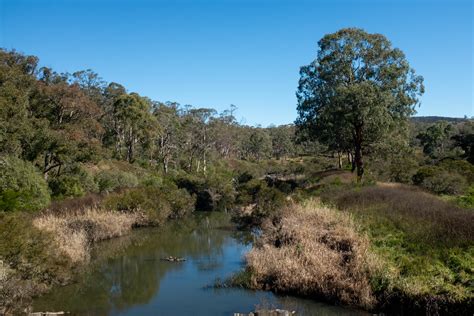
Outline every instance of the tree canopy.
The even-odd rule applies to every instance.
[[[409,116],[415,113],[415,107],[418,103],[418,98],[424,91],[423,78],[415,74],[401,50],[393,47],[388,39],[380,34],[370,34],[361,29],[348,28],[325,36],[318,42],[319,50],[316,59],[308,65],[301,67],[299,86],[297,91],[298,107],[298,116],[296,123],[300,128],[308,130],[310,135],[327,145],[342,151],[354,152],[357,175],[361,178],[364,172],[363,153],[373,144],[380,141],[393,130],[405,125]]]

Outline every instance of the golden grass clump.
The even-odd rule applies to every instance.
[[[365,237],[358,234],[353,222],[347,213],[342,213],[322,205],[313,199],[301,204],[293,204],[284,211],[278,223],[268,222],[264,224],[263,233],[256,247],[252,249],[246,257],[248,266],[252,275],[251,285],[257,288],[273,289],[278,292],[284,292],[336,301],[351,305],[371,308],[376,303],[369,281],[369,269],[375,265],[369,252],[369,241]]]
[[[44,214],[34,219],[33,224],[36,228],[50,233],[57,244],[60,251],[67,256],[74,262],[83,262],[89,260],[89,248],[91,243],[110,238],[121,236],[130,231],[140,216],[138,213],[122,213],[102,210],[97,208],[93,208],[79,213],[73,214],[69,213],[64,215]]]

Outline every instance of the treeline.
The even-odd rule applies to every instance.
[[[357,159],[366,156],[366,180],[375,179],[417,184],[438,193],[463,194],[473,180],[472,164],[474,160],[474,125],[472,120],[427,123],[421,120],[391,122],[400,127],[391,131],[378,131],[380,124],[361,131],[364,142],[356,146],[350,137],[352,121],[344,121],[335,113],[320,113],[317,125],[302,124],[301,113],[296,125],[271,126],[266,128],[246,126],[239,123],[235,115],[236,105],[220,113],[210,108],[197,108],[172,102],[159,102],[133,92],[128,92],[125,87],[115,82],[107,83],[91,70],[78,71],[73,73],[58,73],[49,68],[39,66],[39,58],[12,51],[0,50],[0,189],[0,209],[40,209],[48,205],[50,199],[81,196],[88,192],[110,191],[116,188],[136,186],[140,175],[116,164],[105,170],[91,172],[91,167],[102,161],[121,162],[163,174],[181,172],[206,175],[211,167],[230,160],[258,161],[313,155],[339,158],[321,168],[346,168],[354,171],[357,167]],[[306,101],[300,97],[305,90],[299,87],[300,103],[306,105],[310,116],[314,95]],[[302,72],[302,86],[311,84]],[[372,118],[367,116],[366,121],[371,122]],[[322,120],[327,114],[327,122]]]
[[[313,150],[314,143],[304,143],[297,145],[295,141],[295,128],[291,125],[265,128],[240,125],[235,116],[236,107],[231,105],[229,109],[219,113],[211,108],[195,108],[188,105],[182,106],[176,103],[155,101],[128,90],[116,82],[107,83],[91,70],[79,71],[72,73],[58,73],[48,67],[40,67],[38,58],[13,51],[0,50],[0,150],[4,173],[11,169],[18,173],[16,178],[33,179],[33,168],[37,169],[48,183],[53,196],[75,196],[84,191],[91,191],[87,184],[77,182],[84,182],[84,172],[80,164],[95,164],[102,160],[114,159],[161,171],[165,174],[177,170],[205,174],[212,163],[224,159],[239,159],[257,161],[273,157],[278,159],[297,155]],[[12,208],[11,203],[18,198],[18,187],[26,185],[22,179],[11,179],[6,182],[7,175],[3,174],[2,192],[1,205]],[[30,195],[41,194],[32,189]],[[82,188],[70,189],[75,186],[82,186]]]
[[[91,70],[80,71],[72,73],[58,73],[49,68],[38,68],[38,57],[26,56],[16,52],[2,50],[0,56],[1,70],[1,118],[0,151],[32,161],[39,166],[45,175],[60,174],[67,164],[76,161],[92,161],[102,158],[113,158],[130,162],[160,163],[165,171],[172,167],[205,172],[207,163],[214,158],[262,159],[272,157],[283,157],[296,154],[293,145],[294,129],[291,125],[264,129],[240,125],[234,115],[236,107],[231,104],[230,109],[221,113],[209,108],[194,108],[188,105],[184,106],[171,102],[162,103],[127,91],[125,87],[117,83],[107,83]]]

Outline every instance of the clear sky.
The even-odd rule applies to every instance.
[[[399,0],[347,1],[251,0],[158,0],[152,1],[90,0],[86,1],[0,0],[0,47],[38,56],[42,65],[51,67],[60,72],[92,68],[108,82],[114,81],[122,84],[130,90],[160,101],[170,101],[225,110],[231,103],[238,106],[237,117],[247,124],[281,124],[293,122],[296,117],[296,90],[299,77],[299,67],[312,61],[316,56],[318,40],[325,34],[334,32],[343,27],[361,27],[367,31],[385,34],[394,45],[404,51],[412,67],[425,78],[426,91],[417,115],[473,116],[473,1],[467,0]]]

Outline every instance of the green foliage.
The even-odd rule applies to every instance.
[[[24,279],[34,279],[40,282],[49,284],[59,282],[67,278],[72,263],[64,256],[58,256],[56,247],[52,240],[51,236],[36,229],[31,223],[32,217],[28,214],[23,213],[3,214],[0,213],[0,259],[9,264],[10,268],[15,269],[18,274]]]
[[[148,149],[153,133],[156,132],[157,126],[155,123],[155,118],[151,113],[151,102],[149,99],[142,97],[135,93],[120,95],[113,104],[113,115],[115,120],[122,126],[116,135],[117,139],[124,139],[124,142],[118,141],[116,142],[122,146],[118,147],[115,153],[117,157],[126,159],[127,161],[132,162],[135,160],[136,144],[139,143],[143,145],[142,149]]]
[[[471,130],[470,132],[466,131],[463,131],[459,134],[453,136],[452,139],[454,142],[454,146],[461,147],[464,152],[462,156],[462,157],[468,159],[466,160],[472,164],[474,164],[474,127],[474,123],[470,122],[471,124]]]
[[[249,137],[245,139],[242,146],[245,159],[256,160],[258,161],[262,159],[268,158],[271,156],[272,148],[272,141],[267,131],[261,128],[255,128],[250,132]]]
[[[33,211],[41,210],[49,205],[50,197],[46,182],[42,176],[31,163],[22,160],[11,156],[0,157],[0,211],[14,211],[18,210]]]
[[[53,197],[59,199],[71,197],[80,197],[84,195],[89,192],[98,192],[98,186],[91,174],[79,166],[75,166],[68,170],[64,173],[58,176],[50,178],[48,182]]]
[[[24,144],[33,144],[37,130],[36,121],[29,112],[30,100],[34,90],[35,81],[34,71],[38,64],[38,58],[34,56],[29,56],[23,55],[15,51],[6,51],[0,48],[0,154],[8,154],[17,156],[22,155],[28,155],[29,148],[25,148]]]
[[[254,179],[240,185],[238,188],[237,204],[249,210],[240,214],[234,218],[235,221],[244,226],[257,226],[262,224],[263,220],[270,217],[275,216],[287,205],[288,201],[285,194],[281,191],[274,187],[269,187],[265,181],[256,179]]]
[[[154,187],[142,187],[128,190],[121,193],[114,193],[109,195],[104,199],[103,204],[105,208],[123,212],[134,212],[139,211],[144,212],[146,218],[144,224],[162,225],[168,218],[179,218],[194,210],[195,199],[191,196],[183,189],[178,189],[173,183],[167,183],[164,187],[160,188]]]
[[[471,186],[467,191],[465,195],[459,196],[457,199],[457,201],[461,206],[469,208],[474,208],[474,186]]]
[[[176,180],[178,187],[186,189],[191,194],[196,196],[196,210],[201,211],[222,211],[230,209],[234,204],[236,192],[233,183],[233,176],[231,172],[216,169],[212,169],[205,177],[199,175],[191,174],[181,174]]]
[[[467,182],[465,178],[459,174],[455,172],[451,172],[439,167],[435,166],[425,166],[420,168],[417,172],[413,177],[413,183],[431,191],[438,194],[461,194],[466,190],[467,186]]]
[[[414,186],[373,186],[356,189],[347,187],[323,196],[324,201],[333,203],[341,209],[350,213],[360,226],[360,230],[370,238],[373,250],[381,259],[381,269],[378,274],[372,275],[372,286],[377,295],[385,302],[396,293],[400,294],[415,302],[421,298],[429,297],[441,305],[456,302],[466,302],[472,298],[472,287],[474,256],[472,225],[474,216],[471,210],[462,209],[451,203],[442,200],[435,196],[416,189]]]
[[[450,134],[452,133],[453,129],[452,125],[442,121],[432,125],[427,128],[425,132],[418,134],[417,137],[420,141],[423,148],[423,152],[432,158],[436,159],[441,158],[445,155],[448,148],[447,142],[449,141]]]
[[[283,157],[290,156],[294,153],[294,126],[286,126],[282,125],[277,127],[269,127],[269,133],[271,138],[272,148],[272,154],[277,160]]]
[[[446,159],[437,164],[437,165],[447,171],[453,172],[457,173],[461,175],[466,179],[468,183],[474,183],[474,165],[465,160],[455,159]]]
[[[170,204],[172,213],[170,215],[171,218],[180,218],[194,211],[195,210],[196,198],[195,196],[191,196],[185,189],[181,189],[176,186],[173,182],[165,182],[160,189],[162,197],[167,200]]]
[[[148,174],[140,178],[139,183],[142,186],[147,186],[160,187],[164,185],[164,182],[162,177],[156,174]]]
[[[355,161],[359,178],[364,173],[362,154],[366,149],[406,123],[408,116],[414,113],[414,106],[418,101],[417,97],[424,92],[423,77],[415,75],[401,50],[392,47],[390,41],[380,34],[369,34],[359,28],[342,29],[335,33],[326,35],[319,41],[318,57],[310,64],[301,68],[299,85],[297,94],[298,100],[298,114],[297,125],[311,136],[338,151],[355,151]]]
[[[123,188],[127,188],[136,187],[139,182],[137,176],[130,172],[118,170],[102,170],[95,176],[95,180],[98,186],[99,192],[111,192],[117,189]],[[146,181],[152,181],[149,177],[143,180]]]

